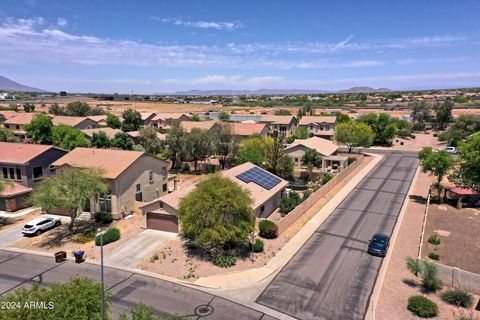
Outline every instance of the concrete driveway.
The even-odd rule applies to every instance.
[[[104,257],[105,263],[112,265],[120,265],[130,267],[134,266],[143,260],[157,249],[164,243],[169,240],[178,238],[178,234],[174,233],[152,230],[145,230],[123,244]]]
[[[0,232],[0,247],[5,247],[9,246],[19,240],[23,238],[23,235],[21,230],[23,226],[23,224],[19,224],[17,225],[9,228],[1,229]]]

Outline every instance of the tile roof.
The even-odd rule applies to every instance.
[[[74,127],[78,125],[87,119],[89,119],[87,117],[83,117],[65,116],[55,116],[52,118],[52,122],[54,125],[58,125],[62,124]]]
[[[103,177],[109,179],[115,179],[119,176],[129,167],[142,156],[147,154],[145,152],[104,149],[82,148],[76,148],[67,154],[54,162],[52,165],[57,167],[67,165],[78,168],[92,168],[101,169],[103,172]]]
[[[4,124],[23,125],[30,123],[34,116],[38,114],[39,113],[18,113],[18,114],[8,119],[4,122]]]
[[[143,112],[139,113],[141,114],[141,119],[145,121],[146,120],[150,118],[153,119],[155,117],[156,113],[152,112]]]
[[[234,135],[243,136],[248,136],[256,134],[260,134],[264,132],[268,132],[268,127],[266,124],[254,123],[231,123],[232,131]]]
[[[293,119],[297,119],[292,115],[266,115],[262,116],[259,122],[266,122],[276,124],[289,124],[291,123]]]
[[[272,197],[287,186],[288,182],[282,179],[276,186],[269,190],[264,188],[253,182],[246,183],[235,177],[238,175],[252,168],[258,166],[248,162],[221,172],[222,175],[229,178],[233,181],[240,185],[243,189],[248,190],[253,201],[253,208],[256,209],[262,205]],[[193,184],[161,197],[160,196],[159,200],[177,210],[180,202],[182,198],[196,188],[196,184]]]
[[[157,113],[152,119],[152,121],[157,121],[173,119],[178,119],[184,115],[188,117],[191,117],[187,114],[183,113]]]
[[[139,138],[140,136],[140,131],[131,131],[129,132],[125,132],[132,138]],[[166,134],[163,134],[159,132],[157,132],[156,135],[159,140],[165,140],[166,138]]]
[[[90,116],[86,117],[98,123],[101,122],[102,122],[106,121],[107,117],[107,115],[96,115],[92,116]]]
[[[22,194],[27,193],[32,191],[32,188],[30,188],[23,186],[23,185],[16,182],[11,182],[11,185],[7,184],[4,188],[0,193],[0,196],[5,197],[9,197]]]
[[[293,143],[288,145],[285,149],[285,153],[292,148],[300,145],[310,149],[314,149],[319,153],[324,156],[329,156],[338,150],[338,146],[329,140],[318,137],[312,137],[307,139],[296,139]]]
[[[0,142],[0,162],[5,163],[19,163],[23,164],[27,163],[44,152],[53,148],[60,149],[49,145],[29,144],[18,143]]]
[[[19,114],[18,113],[18,112],[11,110],[0,110],[0,114],[4,116],[5,119],[9,119]]]
[[[220,123],[219,121],[213,120],[210,120],[206,121],[185,121],[181,122],[181,125],[183,129],[187,132],[191,132],[193,128],[197,128],[205,130],[210,130],[216,123]]]
[[[102,131],[105,132],[105,133],[109,139],[113,139],[117,133],[122,132],[120,129],[115,129],[107,127],[102,128],[88,129],[81,130],[86,136],[90,138],[92,137],[94,133],[98,133]]]
[[[68,125],[73,127],[79,124],[87,119],[87,117],[81,117],[59,116],[53,116],[49,115],[52,119],[52,123],[55,125],[63,124]],[[24,125],[29,124],[32,120],[38,113],[17,113],[19,114],[9,119],[4,122],[6,124],[20,125]]]
[[[303,116],[300,120],[299,125],[308,125],[314,123],[335,123],[336,121],[336,116]]]

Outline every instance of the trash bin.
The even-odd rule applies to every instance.
[[[54,254],[55,258],[55,262],[57,263],[61,263],[61,262],[65,261],[67,256],[66,251],[59,251]]]
[[[80,263],[84,261],[84,258],[83,258],[85,251],[81,250],[77,251],[74,251],[73,253],[75,258],[75,262],[78,263]]]

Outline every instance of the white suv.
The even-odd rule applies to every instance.
[[[61,221],[60,218],[54,217],[44,217],[36,219],[35,219],[26,224],[22,227],[22,233],[25,235],[39,235],[44,231],[54,227],[57,227],[61,225]]]

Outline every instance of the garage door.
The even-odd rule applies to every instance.
[[[178,233],[179,228],[178,227],[178,219],[176,216],[172,215],[156,213],[152,212],[147,212],[147,228],[150,229],[162,231],[173,232]]]

